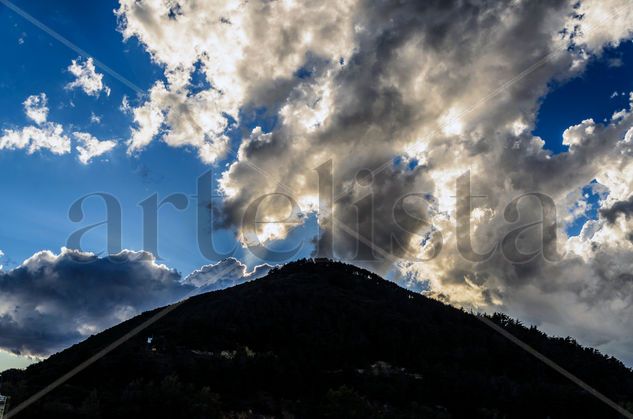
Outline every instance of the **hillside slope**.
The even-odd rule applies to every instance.
[[[348,265],[327,261],[300,261],[272,271],[267,277],[226,290],[200,295],[192,298],[28,409],[17,417],[251,417],[259,415],[279,417],[498,417],[618,417],[614,411],[497,333],[474,316],[403,289],[364,270]],[[618,361],[576,344],[572,339],[550,338],[534,328],[528,329],[504,316],[493,316],[493,320],[618,403],[633,407],[633,373]],[[2,392],[10,394],[14,406],[151,316],[155,311],[144,314],[93,337],[23,371],[7,371]]]

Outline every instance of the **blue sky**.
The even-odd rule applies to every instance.
[[[533,133],[543,138],[546,143],[546,148],[556,153],[568,149],[562,143],[562,133],[569,127],[591,117],[597,122],[601,122],[611,117],[614,112],[627,107],[629,99],[628,94],[633,88],[633,77],[631,77],[633,66],[633,43],[629,41],[623,43],[615,48],[607,48],[601,57],[592,60],[585,71],[577,77],[563,82],[551,81],[551,91],[543,100],[538,115],[537,124]],[[619,95],[613,97],[614,92]]]
[[[59,250],[70,234],[80,227],[105,220],[104,204],[97,198],[88,199],[84,207],[86,218],[82,223],[72,223],[67,216],[70,205],[78,198],[94,192],[106,192],[118,198],[122,206],[123,231],[122,248],[142,249],[142,212],[139,203],[156,192],[161,199],[173,193],[183,193],[190,197],[189,207],[183,212],[167,206],[160,211],[159,230],[159,250],[162,261],[186,274],[200,266],[211,262],[201,255],[196,244],[196,178],[212,168],[200,161],[195,152],[184,148],[171,148],[160,142],[154,142],[138,156],[128,156],[124,147],[118,147],[104,159],[97,159],[88,165],[81,164],[74,155],[53,156],[46,151],[28,155],[22,150],[6,150],[0,154],[0,172],[3,200],[0,215],[4,221],[0,227],[0,247],[5,253],[3,264],[7,268],[14,267],[35,252],[42,249]],[[66,69],[72,60],[79,55],[4,6],[0,10],[2,54],[8,58],[0,69],[0,123],[3,128],[10,128],[28,123],[21,105],[27,96],[46,92],[49,104],[49,119],[75,129],[89,132],[100,139],[113,139],[122,142],[129,138],[131,117],[120,110],[123,96],[127,96],[132,104],[137,100],[135,92],[106,73],[104,83],[111,88],[111,95],[89,96],[78,90],[69,91],[63,87],[74,78]],[[14,3],[145,91],[164,74],[134,38],[124,43],[114,13],[117,3],[107,1],[92,3],[65,1],[55,3],[18,1]],[[83,250],[99,253],[105,250],[104,227],[85,235]],[[242,127],[249,130],[258,125],[271,129],[273,122],[256,114],[243,118],[243,126],[230,133],[234,141],[239,140]],[[236,243],[231,232],[217,230],[214,234],[221,252],[233,248]],[[258,259],[246,254],[238,247],[235,255],[251,266],[262,262]],[[219,173],[234,156],[229,155],[226,161],[217,162],[214,173]],[[90,122],[93,114],[101,118],[100,123]],[[302,255],[310,253],[307,242]]]
[[[628,41],[618,46],[606,49],[601,57],[593,59],[582,74],[564,82],[552,81],[550,93],[543,98],[537,117],[537,124],[532,133],[541,137],[545,142],[545,147],[555,153],[567,151],[568,147],[562,144],[563,132],[569,127],[577,124],[585,119],[592,118],[597,122],[607,122],[615,112],[627,107],[629,100],[628,92],[633,91],[633,42]],[[592,207],[587,213],[579,217],[566,228],[568,234],[574,236],[579,234],[587,220],[598,219],[599,195],[593,192],[590,187],[584,187],[582,193],[587,196],[587,201]]]

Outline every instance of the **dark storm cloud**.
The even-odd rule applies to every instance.
[[[19,267],[7,272],[0,272],[0,313],[0,347],[16,353],[39,355],[47,355],[83,338],[129,318],[143,311],[174,302],[190,291],[192,287],[179,284],[180,274],[156,263],[151,255],[141,252],[126,252],[107,258],[100,258],[91,254],[86,254],[64,249],[59,256],[48,252],[40,252],[26,261]]]
[[[195,272],[189,278],[199,278],[199,280],[182,281],[181,275],[176,271],[158,263],[150,253],[128,251],[106,258],[101,258],[92,254],[63,249],[59,256],[47,251],[37,253],[15,269],[5,272],[0,270],[0,348],[19,354],[46,356],[147,310],[173,303],[191,294],[229,287],[249,279],[261,277],[268,271],[268,267],[263,266],[250,273],[246,273],[246,267],[233,258]]]

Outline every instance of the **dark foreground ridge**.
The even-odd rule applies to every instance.
[[[365,270],[335,261],[299,261],[272,271],[267,277],[228,289],[192,297],[155,324],[16,416],[21,417],[89,418],[124,417],[242,418],[255,417],[435,418],[576,417],[606,418],[618,416],[616,412],[512,343],[472,315],[401,288]],[[491,318],[507,330],[624,407],[633,408],[633,372],[617,360],[578,345],[573,339],[551,338],[534,328],[527,328],[501,314]],[[4,373],[3,393],[10,394],[14,406],[54,380],[156,312],[145,313],[93,337],[23,371],[12,370]]]

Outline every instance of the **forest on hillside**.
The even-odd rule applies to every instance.
[[[615,411],[483,323],[476,316],[402,288],[360,268],[334,261],[302,260],[271,271],[267,277],[228,289],[195,296],[23,412],[18,417],[104,418],[109,417],[179,417],[188,418],[233,417],[460,418],[619,417]],[[619,361],[582,346],[570,338],[553,338],[500,313],[488,318],[626,408],[633,409],[633,372]],[[13,407],[152,315],[154,310],[116,326],[23,371],[11,370],[4,373],[3,393],[10,394]]]

